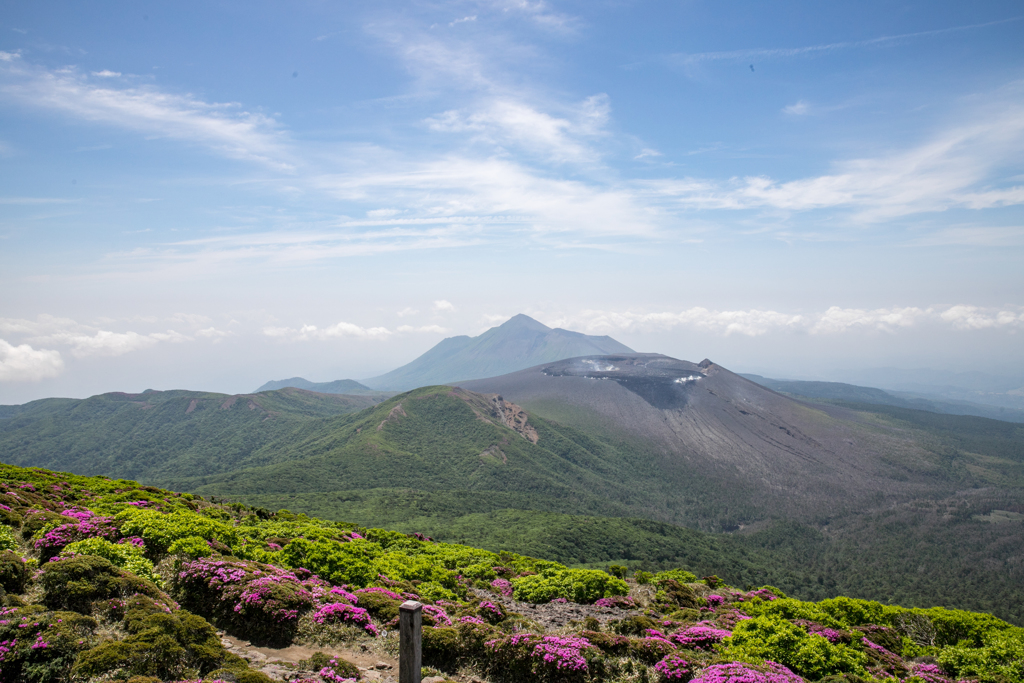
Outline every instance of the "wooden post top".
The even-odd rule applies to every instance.
[[[413,612],[423,609],[423,604],[417,601],[407,600],[399,606],[400,611]]]

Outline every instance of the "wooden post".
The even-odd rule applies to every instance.
[[[399,683],[421,683],[422,649],[422,610],[423,606],[420,602],[409,600],[403,603],[399,609],[400,614]]]

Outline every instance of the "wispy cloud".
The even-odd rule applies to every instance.
[[[372,326],[366,327],[343,321],[323,328],[310,324],[306,324],[296,328],[281,326],[268,326],[263,328],[262,335],[290,342],[323,341],[335,339],[352,339],[379,340],[389,338],[396,334],[416,334],[420,333],[435,334],[443,334],[449,332],[446,328],[436,325],[417,326],[403,325],[392,330],[384,326]]]
[[[72,68],[52,70],[24,63],[16,53],[0,53],[0,96],[34,108],[59,111],[78,119],[98,122],[138,131],[145,134],[182,140],[205,146],[229,157],[259,162],[278,169],[291,169],[293,165],[286,137],[274,119],[263,114],[245,111],[236,103],[209,103],[187,94],[171,94],[152,87],[113,87],[108,84],[98,85]],[[105,80],[118,74],[110,70],[93,74]]]
[[[810,111],[810,104],[803,100],[800,100],[795,103],[787,106],[782,109],[783,112],[787,114],[800,116],[808,114]]]
[[[646,312],[589,310],[567,316],[545,320],[548,325],[581,330],[594,334],[606,334],[625,331],[638,332],[681,328],[727,336],[736,335],[756,337],[775,332],[787,331],[816,335],[833,335],[859,330],[891,333],[927,324],[951,326],[960,330],[999,329],[1024,329],[1024,305],[1013,310],[957,305],[949,307],[900,307],[873,309],[846,308],[834,306],[824,311],[811,313],[787,313],[769,309],[719,310],[697,307],[675,312]]]
[[[870,47],[888,47],[918,39],[983,28],[1019,21],[1024,17],[1013,17],[1001,20],[926,31],[884,36],[858,41],[845,41],[790,48],[760,48],[726,51],[695,53],[676,53],[666,57],[667,61],[682,66],[690,66],[705,62],[722,61],[745,61],[808,56],[855,48]]]
[[[655,180],[647,184],[651,191],[695,209],[747,209],[763,207],[792,211],[842,207],[854,210],[857,220],[877,221],[916,213],[940,211],[956,207],[983,209],[1024,203],[1024,186],[986,188],[985,183],[999,182],[998,171],[1009,164],[1016,164],[1024,152],[1024,82],[1009,86],[993,104],[977,108],[970,120],[939,132],[919,146],[883,156],[837,162],[835,173],[791,181],[779,181],[766,177],[749,177],[721,183],[703,179]]]
[[[455,311],[455,306],[447,300],[438,300],[433,302],[433,308],[435,312],[451,312]]]

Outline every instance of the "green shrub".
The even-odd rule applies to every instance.
[[[16,553],[6,550],[0,553],[0,586],[5,592],[17,594],[24,592],[30,576],[28,566],[22,557]]]
[[[731,637],[725,640],[722,653],[725,658],[745,661],[770,660],[788,667],[797,673],[813,681],[828,675],[844,673],[865,674],[865,654],[844,645],[831,644],[824,636],[809,633],[777,615],[763,615],[737,623]]]
[[[616,633],[623,635],[643,635],[647,629],[655,629],[659,626],[654,620],[649,617],[642,615],[633,615],[620,620],[613,620],[609,622],[609,627]]]
[[[147,551],[152,559],[157,560],[167,554],[175,541],[192,537],[199,537],[205,540],[217,540],[232,548],[239,544],[241,540],[235,527],[228,523],[189,512],[179,511],[168,514],[164,514],[155,510],[130,508],[118,512],[115,518],[124,536],[137,536],[144,539]]]
[[[43,603],[52,609],[64,609],[87,613],[93,601],[115,598],[124,598],[139,593],[162,601],[171,602],[169,597],[151,582],[119,569],[106,559],[89,555],[80,555],[47,563],[44,567],[39,580],[43,590]]]
[[[462,640],[458,630],[454,628],[447,628],[423,627],[422,632],[422,650],[423,664],[443,670],[450,671],[455,669],[466,654],[462,646]]]
[[[952,673],[959,678],[969,677],[984,683],[1002,683],[1006,681],[1024,681],[1024,629],[1014,628],[995,632],[988,635],[981,647],[975,647],[967,640],[941,650],[937,659],[942,668]]]
[[[318,672],[324,668],[328,668],[336,675],[342,678],[347,678],[358,679],[360,675],[358,667],[354,664],[340,657],[332,656],[322,652],[316,652],[307,659],[301,660],[298,664],[299,668],[308,671]]]
[[[214,552],[209,543],[203,538],[196,536],[187,536],[173,541],[168,547],[168,554],[186,557],[190,559],[195,559],[212,556]]]
[[[678,568],[657,573],[653,577],[653,583],[660,584],[668,580],[673,580],[681,584],[692,583],[697,582],[697,576],[688,571]]]
[[[136,596],[143,599],[131,599],[123,620],[124,627],[130,635],[123,640],[104,642],[81,655],[75,669],[76,674],[87,678],[114,674],[128,675],[155,676],[163,680],[174,680],[184,678],[196,671],[201,675],[221,667],[225,660],[226,653],[215,630],[205,619],[184,610],[178,610],[168,613],[162,605],[142,596]]]
[[[0,551],[15,551],[19,549],[18,543],[15,538],[13,530],[9,527],[5,525],[0,525]]]
[[[6,652],[0,651],[0,680],[20,683],[24,682],[55,683],[72,680],[72,668],[80,652],[89,648],[93,633],[97,625],[95,619],[71,612],[49,612],[37,605],[19,608],[8,608],[0,621],[0,643],[4,644]]]
[[[626,594],[629,588],[625,582],[599,570],[569,569],[548,569],[540,574],[512,579],[514,597],[519,600],[535,603],[546,603],[558,597],[580,603],[592,603],[600,598]]]
[[[78,555],[90,555],[105,558],[118,567],[150,581],[157,585],[161,585],[161,580],[155,573],[153,563],[145,557],[142,549],[130,543],[116,544],[102,538],[92,538],[70,543],[61,551],[60,556],[67,557]]]

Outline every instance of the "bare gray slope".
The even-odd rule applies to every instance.
[[[807,404],[768,390],[707,360],[696,364],[656,354],[624,354],[571,359],[542,365],[500,377],[460,383],[472,391],[497,393],[537,414],[588,430],[598,429],[609,435],[637,439],[664,453],[667,467],[738,485],[765,504],[779,506],[787,512],[820,514],[840,507],[857,506],[880,493],[898,498],[920,495],[949,483],[936,480],[936,457],[899,429],[865,422],[860,414],[840,408]]]
[[[402,391],[424,386],[450,383],[462,380],[506,374],[541,363],[583,355],[617,353],[632,353],[631,349],[607,336],[592,336],[558,328],[552,329],[521,313],[476,337],[462,336],[447,338],[410,363],[384,375],[362,381],[373,389]]]

